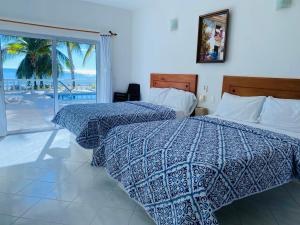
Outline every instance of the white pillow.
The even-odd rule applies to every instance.
[[[271,97],[268,97],[263,107],[263,109],[259,119],[259,122],[263,125],[265,125],[284,130],[300,133],[300,100],[280,99],[275,98]]]
[[[150,88],[148,95],[146,97],[145,101],[150,103],[159,105],[163,105],[163,104],[168,92],[170,91],[170,88]]]
[[[194,110],[197,105],[197,100],[196,96],[193,93],[185,91],[172,88],[171,88],[169,92],[167,94],[165,99],[164,100],[163,105],[171,108],[178,112],[182,112],[185,116],[190,116],[190,115]]]
[[[266,98],[265,96],[251,97],[244,97],[228,94],[230,93],[224,93],[224,94],[220,103],[215,113],[215,115],[221,117],[225,119],[231,119],[239,121],[250,122],[254,123],[258,122],[258,118],[261,112],[264,103]]]

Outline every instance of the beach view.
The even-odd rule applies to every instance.
[[[3,66],[3,75],[7,124],[7,130],[10,132],[14,131],[40,129],[53,127],[51,121],[55,112],[55,101],[54,86],[52,68],[52,43],[50,40],[29,38],[0,35]],[[57,68],[58,74],[57,91],[57,103],[58,109],[69,104],[92,103],[96,102],[96,60],[95,45],[80,43],[62,41],[57,43],[56,49],[57,53]]]

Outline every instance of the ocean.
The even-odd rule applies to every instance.
[[[16,69],[12,69],[4,68],[3,70],[4,80],[7,79],[17,79],[16,76]],[[75,73],[75,79],[78,80],[96,80],[96,75],[94,74],[87,74]],[[71,74],[69,72],[65,72],[61,74],[60,73],[58,78],[63,80],[67,79],[71,79]]]

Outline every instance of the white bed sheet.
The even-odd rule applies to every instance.
[[[222,118],[217,116],[209,115],[209,117],[218,118],[224,120],[225,120],[242,124],[253,127],[267,130],[278,133],[287,135],[291,137],[300,139],[300,133],[292,132],[291,132],[284,130],[279,129],[264,125],[257,123],[243,122],[235,120],[227,119]]]

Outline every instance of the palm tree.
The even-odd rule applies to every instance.
[[[50,77],[52,74],[52,50],[51,48],[52,44],[50,40],[29,38],[21,37],[16,37],[13,41],[6,44],[2,50],[3,60],[7,60],[9,58],[18,56],[22,56],[24,57],[21,62],[17,69],[17,75],[16,73],[18,79],[42,79],[46,77]],[[62,72],[64,67],[70,68],[71,66],[69,58],[62,53],[61,51],[57,50],[58,65],[58,72]],[[34,85],[35,89],[38,87],[35,80]]]
[[[89,43],[88,48],[85,54],[83,61],[83,65],[85,65],[87,61],[90,57],[93,52],[94,50],[95,52],[96,46],[97,45],[91,44],[90,45]]]
[[[72,88],[74,89],[76,85],[75,82],[75,69],[73,57],[73,53],[75,53],[79,55],[82,55],[82,52],[80,44],[75,42],[67,42],[65,43],[67,48],[68,58],[70,62],[70,69],[69,67],[71,74],[72,84]]]

